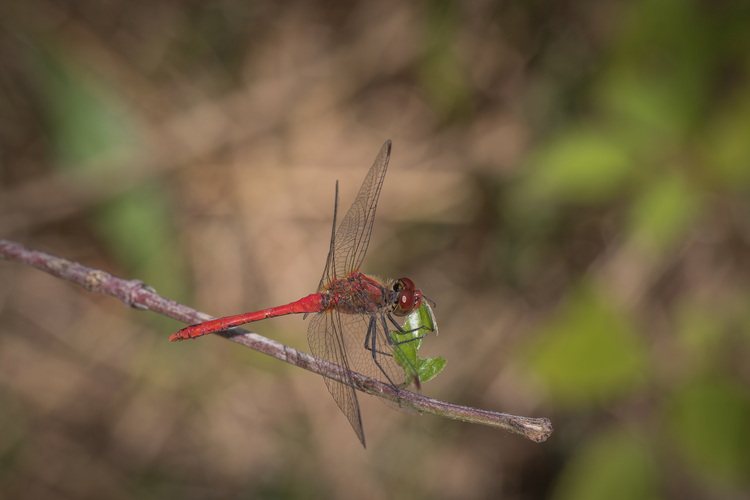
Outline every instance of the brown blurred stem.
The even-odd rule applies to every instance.
[[[153,311],[189,324],[193,324],[213,319],[211,316],[160,296],[151,288],[137,280],[123,280],[101,270],[93,269],[71,261],[28,248],[18,243],[0,239],[0,255],[6,259],[21,262],[65,280],[79,284],[89,291],[114,297],[133,308]],[[443,402],[392,386],[352,371],[353,387],[363,392],[395,401],[419,411],[457,420],[494,426],[522,435],[536,442],[544,442],[553,432],[550,419],[525,417],[462,406]],[[239,328],[216,333],[230,340],[299,367],[344,383],[348,382],[343,368],[252,332]]]

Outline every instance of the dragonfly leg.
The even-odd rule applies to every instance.
[[[388,356],[392,356],[392,354],[384,351],[379,351],[375,349],[377,333],[376,322],[374,317],[372,317],[365,339],[364,348],[372,353],[373,355],[378,354]],[[388,330],[386,327],[386,331]]]
[[[373,361],[383,374],[391,385],[398,390],[398,386],[391,378],[379,361],[377,355],[379,354],[389,356],[393,356],[389,353],[377,350],[377,321],[375,316],[371,316],[365,341],[365,349],[370,351]]]

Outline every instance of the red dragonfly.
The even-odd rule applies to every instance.
[[[347,378],[351,381],[350,369],[399,387],[413,384],[419,389],[419,379],[415,372],[397,363],[393,355],[394,341],[389,334],[391,330],[404,331],[395,318],[407,316],[420,306],[423,296],[410,279],[404,278],[384,283],[373,277],[361,273],[360,269],[369,245],[378,200],[391,155],[391,140],[384,143],[353,204],[336,230],[336,210],[338,202],[338,188],[336,194],[332,234],[326,265],[317,292],[285,305],[213,320],[187,327],[169,337],[170,341],[189,339],[272,317],[302,313],[317,313],[310,322],[308,328],[308,341],[313,354],[346,369]],[[352,386],[324,377],[328,389],[341,410],[347,417],[363,446],[365,442],[360,409],[356,393]],[[395,382],[405,380],[403,384]]]

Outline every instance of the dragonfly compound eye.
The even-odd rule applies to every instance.
[[[394,286],[394,290],[397,292],[397,299],[393,306],[393,313],[398,316],[406,316],[415,310],[421,303],[421,293],[416,289],[414,284],[409,278],[400,278]]]

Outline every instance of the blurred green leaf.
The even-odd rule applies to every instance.
[[[671,249],[678,239],[688,231],[700,206],[700,193],[687,184],[683,177],[677,173],[655,177],[652,183],[644,187],[632,206],[631,217],[631,231],[637,243],[643,248],[657,252]]]
[[[598,105],[603,111],[606,122],[612,124],[611,134],[623,143],[633,153],[641,153],[645,159],[664,150],[665,146],[676,145],[686,125],[684,117],[674,109],[683,105],[683,101],[674,99],[673,90],[668,84],[652,82],[647,76],[640,74],[635,67],[614,68],[609,75],[602,80],[598,94]]]
[[[185,297],[186,284],[183,278],[185,271],[180,249],[176,245],[176,238],[166,189],[160,182],[150,182],[101,206],[95,213],[96,226],[99,233],[107,242],[112,253],[134,276],[158,288],[159,292],[174,299]]]
[[[398,364],[405,369],[405,384],[409,385],[416,375],[421,383],[429,381],[442,371],[446,364],[446,360],[442,357],[430,358],[420,358],[418,352],[423,342],[422,336],[434,332],[437,336],[438,330],[432,310],[428,303],[423,300],[419,308],[407,317],[403,326],[404,333],[396,331],[391,331],[391,339],[396,343],[393,347],[393,355]]]
[[[670,433],[677,447],[696,473],[705,480],[712,482],[722,482],[745,488],[750,484],[750,425],[750,390],[747,386],[728,379],[716,378],[708,380],[698,380],[679,389],[673,396],[667,422]]]
[[[750,185],[750,142],[747,131],[750,130],[750,97],[743,91],[737,99],[729,99],[718,113],[715,122],[706,127],[705,133],[698,138],[701,155],[709,167],[706,173],[716,179],[721,186],[731,191],[746,191]]]
[[[420,66],[420,81],[435,110],[447,121],[467,114],[471,109],[471,94],[458,50],[460,8],[460,4],[454,0],[431,0],[426,3],[424,52]]]
[[[554,500],[628,500],[632,499],[647,500],[659,498],[657,472],[650,449],[636,434],[617,429],[595,435],[579,448],[563,470],[552,496]]]
[[[48,48],[35,53],[34,66],[39,86],[44,99],[50,133],[58,156],[57,166],[65,172],[74,174],[73,179],[85,179],[93,185],[105,181],[113,171],[127,169],[129,164],[139,162],[137,134],[137,126],[116,86],[96,77],[79,64],[73,56],[58,48]],[[187,286],[182,278],[184,271],[180,250],[176,245],[167,190],[161,181],[152,180],[125,192],[95,208],[94,215],[95,227],[113,254],[133,276],[157,287],[162,294],[178,299],[183,297]]]
[[[607,122],[616,125],[620,138],[636,139],[640,150],[646,149],[653,152],[677,147],[683,136],[700,118],[705,110],[705,96],[710,84],[710,66],[717,63],[712,52],[716,41],[694,1],[649,0],[630,3],[623,13],[623,19],[613,45],[613,52],[609,60],[609,69],[599,82],[597,94],[600,109],[604,112]]]
[[[531,345],[524,347],[523,355],[528,359],[528,364],[547,387],[549,397],[562,405],[581,406],[594,404],[620,396],[644,380],[648,364],[646,349],[638,333],[633,327],[627,317],[607,302],[604,294],[591,287],[584,287],[571,295],[559,314],[535,334]]]
[[[684,298],[676,305],[675,320],[678,345],[684,353],[683,361],[697,371],[709,368],[714,365],[723,363],[723,359],[721,349],[725,344],[726,337],[725,332],[727,328],[725,323],[728,312],[719,310],[715,308],[709,309],[699,301]]]
[[[33,61],[36,70],[52,141],[55,148],[59,167],[72,171],[94,173],[105,165],[114,164],[103,161],[113,154],[119,154],[123,160],[136,157],[133,151],[126,148],[136,140],[135,129],[125,106],[118,98],[114,89],[98,81],[69,55],[60,49],[46,49],[35,53],[38,57]]]
[[[542,147],[532,159],[529,172],[521,188],[531,198],[549,199],[553,202],[591,203],[608,201],[625,190],[633,180],[634,172],[626,150],[615,139],[603,131],[586,128],[581,128],[563,134]]]

